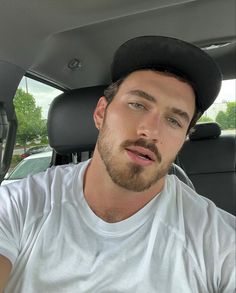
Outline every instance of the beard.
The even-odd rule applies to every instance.
[[[120,155],[122,156],[122,152],[124,152],[126,147],[133,146],[140,146],[146,148],[150,150],[155,154],[156,158],[155,162],[152,162],[154,166],[148,167],[144,167],[135,163],[131,162],[123,162],[122,157],[119,159],[119,153],[115,154],[113,145],[112,144],[112,132],[106,123],[106,116],[104,122],[100,130],[97,143],[99,153],[109,175],[113,182],[124,189],[129,190],[135,192],[140,192],[144,191],[148,189],[167,174],[171,164],[175,159],[171,160],[165,164],[162,163],[162,159],[160,154],[155,144],[151,142],[149,142],[145,139],[141,138],[135,141],[129,140],[124,141],[119,147]]]

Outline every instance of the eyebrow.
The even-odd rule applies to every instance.
[[[138,96],[152,102],[156,102],[156,100],[153,96],[149,94],[144,91],[140,90],[132,90],[128,92],[130,93],[130,94]]]
[[[172,107],[168,108],[175,114],[179,115],[181,117],[188,123],[190,122],[190,118],[187,112],[184,111],[178,108],[170,108]]]
[[[133,95],[135,95],[145,99],[151,102],[156,103],[156,98],[146,92],[141,90],[131,90],[129,93]],[[169,107],[169,110],[175,114],[179,115],[182,118],[188,123],[190,122],[190,118],[187,112],[184,111],[178,108],[173,107]]]

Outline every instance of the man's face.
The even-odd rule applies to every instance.
[[[103,97],[99,100],[94,116],[96,125],[100,130],[97,146],[98,152],[113,182],[119,186],[131,191],[140,192],[148,189],[155,184],[168,173],[169,168],[183,144],[185,140],[187,130],[194,113],[195,105],[195,98],[193,90],[188,84],[166,75],[148,70],[134,72],[127,77],[121,85],[115,97],[107,108],[107,100]]]

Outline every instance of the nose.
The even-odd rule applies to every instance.
[[[138,137],[147,139],[151,140],[156,143],[157,142],[160,140],[160,123],[161,125],[160,117],[156,115],[152,115],[150,114],[145,117],[142,118],[137,129],[137,133]]]

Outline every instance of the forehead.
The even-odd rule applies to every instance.
[[[193,96],[195,101],[195,93],[193,88],[191,84],[184,79],[173,74],[168,72],[162,72],[151,70],[140,70],[133,72],[126,77],[121,84],[119,90],[123,91],[131,89],[138,89],[136,88],[146,89],[149,91],[153,91],[157,93],[162,92],[162,94],[166,93],[166,94],[174,96],[172,97],[185,96]]]
[[[194,115],[195,109],[196,109],[195,96],[193,89],[189,84],[180,80],[173,76],[171,76],[158,72],[150,70],[140,70],[132,73],[125,78],[119,87],[112,104],[116,104],[120,102],[126,102],[134,99],[139,102],[147,101],[152,104],[153,107],[167,111],[170,111],[170,109],[178,109],[178,112],[185,112],[191,120]]]

